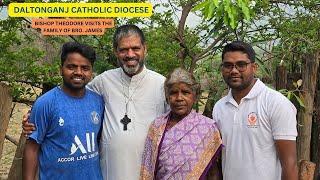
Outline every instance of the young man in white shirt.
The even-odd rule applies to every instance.
[[[255,62],[255,53],[253,49],[249,44],[239,41],[235,41],[225,46],[222,53],[222,57],[221,72],[224,79],[230,88],[228,95],[219,100],[215,105],[213,109],[213,118],[217,123],[220,130],[225,147],[222,152],[222,164],[223,178],[226,180],[232,180],[236,179],[243,180],[298,180],[296,158],[296,138],[297,134],[296,125],[296,110],[291,102],[278,92],[269,88],[258,79],[254,77],[257,70],[257,65]]]

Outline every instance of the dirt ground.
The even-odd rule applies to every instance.
[[[24,104],[16,103],[13,113],[11,120],[10,118],[9,126],[6,134],[12,137],[18,142],[22,130],[21,125],[22,118],[23,114],[25,114],[30,107]],[[2,157],[0,161],[0,180],[4,180],[7,179],[8,174],[15,154],[16,149],[16,145],[7,140],[6,139],[4,145],[3,150]]]

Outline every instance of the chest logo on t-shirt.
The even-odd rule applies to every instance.
[[[259,123],[257,114],[254,112],[252,112],[248,114],[247,119],[247,127],[250,128],[257,128],[259,127]]]
[[[61,117],[60,116],[58,123],[59,121],[59,126],[63,126],[64,124],[64,119]]]
[[[97,149],[95,132],[89,132],[85,133],[85,136],[81,135],[76,135],[74,136],[74,140],[75,141],[71,142],[70,154],[66,155],[62,155],[65,153],[61,153],[61,156],[58,157],[57,160],[58,163],[68,163],[78,161],[88,160],[95,157],[99,155],[98,149]]]
[[[99,114],[95,111],[92,111],[91,114],[91,119],[94,124],[99,124],[100,120]]]

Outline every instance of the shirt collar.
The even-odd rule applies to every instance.
[[[252,88],[248,94],[244,97],[242,98],[245,99],[252,99],[259,95],[262,90],[264,89],[265,85],[262,81],[259,81],[261,80],[257,78],[257,80]],[[226,97],[226,102],[231,102],[229,103],[235,102],[235,101],[232,95],[231,90],[232,89],[230,89],[227,96]]]
[[[257,78],[257,80],[254,85],[250,91],[244,98],[245,99],[252,99],[256,97],[261,93],[265,86],[265,84]]]

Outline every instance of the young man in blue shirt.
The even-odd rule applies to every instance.
[[[102,98],[97,94],[90,90],[84,87],[92,79],[93,65],[96,58],[95,52],[91,47],[74,42],[64,43],[62,48],[60,73],[63,79],[63,84],[51,90],[38,98],[33,106],[30,117],[30,122],[35,124],[36,130],[30,134],[25,146],[23,164],[23,180],[35,179],[36,172],[39,164],[39,179],[84,179],[101,180],[102,176],[100,168],[98,143],[97,138],[101,126],[104,108],[104,103]]]

